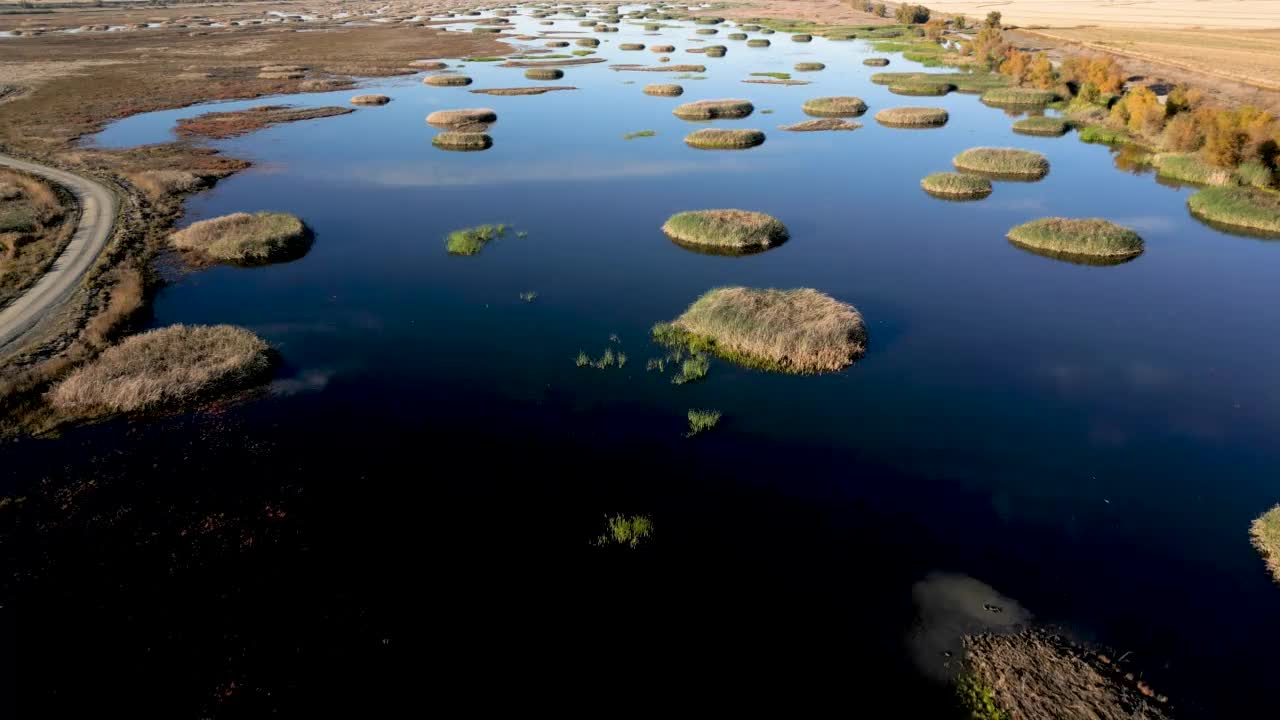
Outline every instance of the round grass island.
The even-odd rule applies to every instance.
[[[1014,122],[1011,129],[1016,133],[1027,135],[1051,137],[1061,136],[1067,133],[1070,128],[1069,122],[1061,118],[1038,116],[1033,116],[1020,119]]]
[[[684,138],[684,142],[691,147],[702,149],[745,149],[755,147],[764,143],[766,138],[765,133],[757,129],[731,129],[705,128],[692,132]]]
[[[1022,180],[1034,181],[1042,178],[1049,173],[1049,162],[1042,154],[1033,151],[1010,148],[979,147],[963,151],[953,158],[953,164],[959,170],[983,175],[997,179]]]
[[[703,120],[744,118],[752,114],[754,107],[750,101],[739,99],[722,99],[720,100],[706,100],[682,104],[676,107],[672,112],[675,116],[685,120]]]
[[[1280,583],[1280,505],[1277,505],[1253,521],[1250,528],[1251,543],[1263,558],[1269,572],[1276,581]]]
[[[880,110],[875,116],[876,121],[885,126],[899,128],[933,128],[945,126],[949,119],[949,115],[946,109],[922,107],[899,107]]]
[[[672,97],[677,97],[682,95],[684,91],[683,86],[676,84],[648,84],[643,89],[644,94],[653,96]]]
[[[452,74],[441,74],[437,75],[432,75],[424,78],[423,83],[429,85],[439,87],[453,87],[470,85],[473,81],[470,77],[464,75]]]
[[[1242,232],[1269,237],[1280,237],[1280,193],[1251,187],[1211,187],[1200,190],[1188,198],[1188,207],[1193,216],[1227,231]]]
[[[859,98],[851,96],[831,96],[814,98],[806,101],[802,106],[802,110],[805,114],[816,117],[830,118],[835,117],[859,117],[867,111],[867,104]]]
[[[525,78],[533,80],[557,80],[564,78],[564,71],[558,68],[528,68],[524,74]]]
[[[458,151],[481,151],[492,147],[492,139],[488,134],[481,132],[446,131],[440,133],[433,137],[432,142],[433,146],[443,150]]]
[[[733,209],[719,209],[681,212],[668,219],[661,229],[667,236],[679,244],[694,249],[705,250],[719,254],[744,254],[762,251],[781,244],[789,238],[789,231],[778,219],[764,213]]]
[[[1079,219],[1053,217],[1036,220],[1014,227],[1008,233],[1008,239],[1014,244],[1038,253],[1063,259],[1093,260],[1097,264],[1109,264],[1127,261],[1140,255],[1144,249],[1144,243],[1141,237],[1133,230],[1099,218]]]
[[[249,330],[228,325],[202,326],[177,324],[130,336],[75,371],[55,386],[48,396],[50,404],[57,410],[79,416],[134,412],[177,405],[250,386],[269,378],[273,365],[273,355],[268,344]]]
[[[951,172],[932,173],[921,180],[921,188],[931,195],[945,199],[956,200],[976,200],[988,197],[993,192],[993,186],[989,179],[977,176]]]
[[[358,95],[354,96],[350,99],[350,103],[357,105],[363,105],[378,106],[388,104],[391,100],[390,96],[378,94],[368,94],[364,95]]]
[[[248,265],[281,262],[298,258],[306,254],[312,242],[312,235],[300,219],[290,214],[273,212],[260,212],[252,214],[240,212],[194,223],[170,236],[174,247],[197,252],[220,261]]]
[[[838,301],[816,290],[807,288],[788,290],[721,287],[705,293],[674,321],[655,325],[653,338],[663,345],[685,348],[693,352],[707,352],[746,367],[793,374],[810,374],[837,371],[849,366],[865,353],[867,334],[862,316],[853,306]]]
[[[999,87],[990,89],[983,93],[980,99],[983,103],[993,107],[1012,108],[1042,107],[1057,100],[1056,93],[1046,90],[1019,87]]]

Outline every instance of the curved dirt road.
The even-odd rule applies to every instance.
[[[49,269],[32,287],[0,311],[0,350],[10,349],[49,313],[59,307],[70,298],[105,246],[112,231],[117,209],[117,199],[110,189],[96,182],[68,172],[0,155],[0,165],[28,172],[48,179],[68,189],[76,198],[81,210],[78,226],[71,240]]]

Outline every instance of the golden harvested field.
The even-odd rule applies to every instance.
[[[1065,27],[1092,25],[1112,28],[1173,29],[1184,28],[1249,29],[1280,28],[1280,3],[1275,0],[935,0],[924,4],[937,11],[979,18],[991,11],[1001,11],[1005,25]]]

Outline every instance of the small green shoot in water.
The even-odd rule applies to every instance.
[[[781,80],[787,80],[791,79],[790,73],[782,72],[754,72],[749,75],[759,77],[768,77]]]
[[[592,362],[589,356],[584,351],[579,351],[575,359],[575,365],[580,368],[590,366]]]
[[[653,535],[653,524],[651,518],[646,515],[636,515],[630,516],[619,514],[607,518],[607,527],[605,533],[597,537],[593,544],[597,546],[616,545],[622,545],[634,549]]]
[[[538,298],[538,294],[536,291],[527,291],[519,293],[519,299],[526,303],[531,303]]]
[[[629,140],[637,138],[654,137],[657,133],[653,130],[643,130],[635,132],[628,133],[623,136],[623,140]]]
[[[704,355],[698,354],[685,359],[681,364],[681,369],[679,374],[672,378],[672,383],[680,385],[696,381],[702,379],[707,375],[709,368],[709,359]]]
[[[717,410],[704,410],[690,409],[687,415],[689,426],[689,432],[685,433],[685,437],[692,437],[715,427],[721,418],[721,413]]]

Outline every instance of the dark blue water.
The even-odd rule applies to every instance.
[[[945,693],[919,677],[906,649],[913,583],[936,569],[972,575],[1017,600],[1041,620],[1118,649],[1188,718],[1280,710],[1268,689],[1280,594],[1247,541],[1248,522],[1280,499],[1280,362],[1279,243],[1221,233],[1188,216],[1183,190],[1114,169],[1108,149],[1074,139],[1015,136],[1011,118],[967,95],[906,99],[870,82],[865,42],[795,43],[778,33],[767,50],[674,27],[654,36],[624,22],[622,33],[596,34],[610,63],[564,68],[572,91],[517,98],[469,94],[468,89],[530,85],[521,70],[468,62],[471,88],[429,88],[417,77],[372,81],[359,91],[390,94],[391,105],[262,131],[215,146],[256,166],[191,199],[185,222],[260,208],[299,214],[317,234],[309,255],[289,264],[183,273],[157,295],[152,323],[238,323],[277,346],[286,364],[266,395],[186,417],[111,422],[5,448],[5,485],[19,495],[93,476],[51,539],[18,522],[10,536],[49,546],[32,574],[44,617],[70,618],[22,675],[44,697],[79,702],[85,687],[125,704],[139,692],[100,667],[164,679],[153,705],[164,715],[323,707],[338,682],[360,701],[403,694],[415,675],[443,663],[440,686],[562,673],[628,686],[627,675],[670,679],[712,667],[836,697],[878,687],[899,712],[935,712]],[[857,306],[869,321],[870,351],[849,371],[810,378],[764,374],[714,361],[706,381],[679,387],[646,367],[651,324],[675,317],[702,292],[721,285],[815,288]],[[1107,218],[1140,231],[1148,251],[1114,268],[1077,265],[1020,251],[1003,238],[1010,226],[1048,215]],[[658,229],[673,212],[719,206],[765,211],[785,221],[793,238],[782,247],[744,259],[698,255],[671,244]],[[951,204],[925,195],[917,182],[979,144],[1042,151],[1053,169],[1040,183],[1000,183],[987,201]],[[748,97],[758,109],[750,118],[713,124],[765,129],[768,142],[750,151],[712,152],[687,149],[681,138],[699,126],[670,115],[680,101]],[[426,113],[461,106],[496,109],[492,150],[455,154],[433,149]],[[857,94],[871,107],[854,133],[784,133],[807,97]],[[113,124],[94,141],[111,147],[166,141],[177,117],[261,104],[262,100],[139,115]],[[588,545],[609,512],[648,512],[657,527],[652,545],[610,553]],[[657,64],[655,53],[614,50],[624,41],[676,44],[671,62],[706,64],[705,80],[608,69],[611,63]],[[453,229],[499,221],[518,229],[472,258],[446,255],[442,238]],[[871,119],[879,108],[938,105],[952,113],[942,130],[889,130]],[[809,59],[828,65],[799,87],[742,84],[751,72],[782,71]],[[719,408],[723,424],[695,441],[682,438],[687,408]],[[630,357],[623,370],[576,369],[572,358],[612,346]],[[653,98],[640,92],[650,81],[684,84],[683,98]],[[298,105],[344,104],[349,92],[288,97]],[[720,60],[683,50],[709,42],[730,46]],[[895,56],[889,71],[919,67]]]

